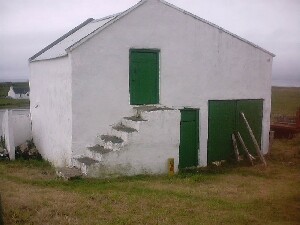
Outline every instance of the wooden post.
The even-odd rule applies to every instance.
[[[253,164],[254,166],[253,159],[255,159],[249,152],[241,136],[239,132],[237,132],[237,135],[240,142],[243,148],[246,153],[247,157],[251,163],[253,167]]]
[[[174,174],[174,158],[169,158],[168,161],[168,172],[169,176],[173,176]]]
[[[243,112],[240,112],[241,115],[247,127],[248,131],[255,146],[256,150],[257,153],[264,165],[265,166],[267,166],[267,164],[261,151],[256,139],[250,126]]]
[[[232,134],[232,138],[234,150],[235,156],[238,163],[240,160],[241,160],[239,154],[238,146],[237,145],[237,141],[234,134]]]

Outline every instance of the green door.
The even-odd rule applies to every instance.
[[[179,160],[179,168],[186,168],[196,166],[198,165],[198,160],[199,138],[199,110],[195,109],[182,109],[181,112],[180,133],[180,137]]]
[[[259,99],[255,100],[229,100],[213,101],[209,101],[209,112],[208,143],[207,162],[210,163],[215,161],[226,160],[230,160],[234,155],[231,134],[239,131],[249,151],[254,155],[256,155],[254,145],[251,139],[251,137],[241,116],[240,113],[243,112],[249,123],[259,144],[261,143],[262,125],[262,118],[263,100]],[[239,145],[240,153],[243,153],[242,147]]]
[[[159,52],[152,50],[130,50],[130,76],[129,80],[130,98],[130,105],[136,105],[155,104],[159,103]]]
[[[216,161],[224,160],[229,159],[232,151],[232,145],[231,136],[235,129],[235,120],[236,115],[235,110],[235,101],[209,101],[209,124],[208,131],[209,135],[208,146],[207,159],[209,163]]]

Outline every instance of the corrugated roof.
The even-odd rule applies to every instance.
[[[34,61],[50,59],[65,56],[69,53],[68,52],[77,47],[83,43],[94,35],[102,30],[107,26],[120,19],[127,14],[145,2],[150,0],[142,0],[135,5],[124,12],[96,20],[94,19],[89,19],[84,22],[67,33],[37,53],[29,59],[30,62]],[[192,17],[198,20],[216,28],[246,43],[267,53],[274,57],[274,54],[258,46],[253,43],[246,40],[214,24],[195,15],[173,5],[163,0],[159,0],[164,4],[175,9]]]

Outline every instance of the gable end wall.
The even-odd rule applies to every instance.
[[[271,82],[272,56],[220,30],[157,1],[148,1],[102,31],[71,52],[73,74],[72,78],[73,110],[73,149],[75,153],[81,153],[85,146],[92,145],[97,134],[105,134],[112,124],[128,114],[131,108],[129,104],[129,49],[134,48],[160,49],[160,104],[179,108],[184,107],[200,108],[200,152],[199,157],[200,165],[206,165],[206,161],[208,130],[208,100],[237,99],[264,99],[263,132],[262,145],[265,153],[268,148],[269,119],[271,107]]]

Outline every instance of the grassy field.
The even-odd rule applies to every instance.
[[[81,179],[66,182],[56,178],[54,169],[47,162],[35,161],[28,161],[0,162],[0,191],[2,195],[4,220],[5,224],[184,224],[279,224],[300,224],[300,135],[291,140],[275,140],[271,153],[267,158],[268,168],[263,168],[260,164],[253,167],[245,165],[238,166],[234,165],[205,169],[188,173],[181,173],[173,177],[163,176],[144,176],[126,177],[102,180],[92,179]],[[276,98],[283,99],[279,94]],[[287,101],[292,98],[286,96]]]
[[[28,108],[30,103],[31,102],[27,99],[16,99],[4,98],[0,98],[0,109],[13,108]]]
[[[300,88],[294,87],[290,88],[280,87],[272,87],[272,115],[279,114],[294,115],[296,111],[300,106]]]
[[[4,83],[0,83],[0,109],[11,108],[25,108],[29,107],[29,103],[30,103],[28,99],[14,99],[6,98],[9,90],[10,86],[19,87],[28,87],[28,82],[22,82],[14,83],[10,82],[6,82]]]

